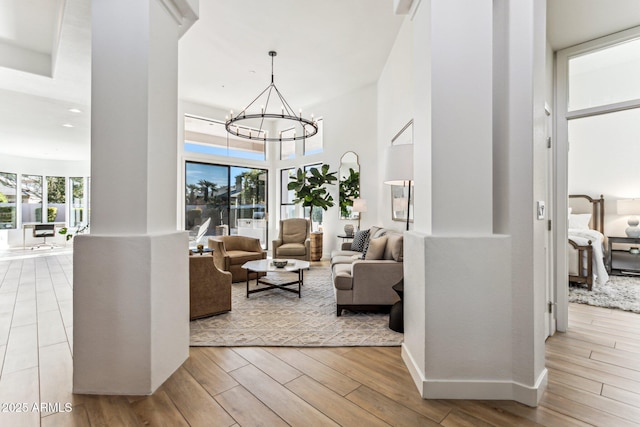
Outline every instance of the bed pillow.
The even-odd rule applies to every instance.
[[[569,228],[576,229],[589,229],[589,223],[591,219],[591,214],[570,214],[569,219]]]

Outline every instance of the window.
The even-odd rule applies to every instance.
[[[47,203],[48,217],[50,214],[54,221],[49,220],[46,222],[66,222],[66,181],[64,177],[46,177],[47,185]]]
[[[43,199],[42,201],[43,185],[43,181],[42,176],[32,175],[22,175],[21,180],[22,217],[22,223],[37,223],[46,222],[46,216],[44,220],[42,216]]]
[[[290,168],[286,169],[282,169],[280,173],[280,219],[286,219],[295,217],[295,205],[292,200],[295,198],[295,194],[293,190],[288,190],[287,186],[290,181],[290,177],[294,176],[296,172],[296,168]]]
[[[296,155],[296,141],[280,141],[280,159],[283,160],[290,159],[294,159]],[[287,138],[291,137],[295,137],[295,128],[290,128],[292,129],[285,130],[280,133],[280,136]]]
[[[637,77],[640,73],[640,39],[635,39],[570,58],[568,62],[569,84],[569,106],[568,111],[572,111],[622,102],[636,99],[640,99],[640,81]]]
[[[88,202],[86,195],[84,178],[80,177],[73,177],[69,178],[72,198],[71,201],[71,212],[69,224],[74,227],[80,226],[88,224],[88,214],[87,210]]]
[[[232,135],[227,132],[223,121],[193,117],[185,114],[184,123],[184,150],[189,152],[256,160],[266,160],[266,144],[261,141],[250,140]],[[256,129],[251,129],[252,132],[261,133]]]
[[[321,153],[323,152],[323,119],[317,119],[318,130],[317,134],[312,137],[303,140],[304,144],[304,156],[309,155]]]
[[[16,222],[17,194],[17,174],[0,172],[0,229],[15,229],[17,226]]]
[[[262,169],[211,164],[195,162],[186,162],[185,169],[185,229],[196,233],[200,226],[209,220],[209,227],[204,235],[244,235],[259,238],[265,248],[267,243],[267,171]]]

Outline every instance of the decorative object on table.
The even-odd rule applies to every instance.
[[[312,114],[310,119],[303,117],[300,109],[297,115],[275,85],[274,80],[273,64],[277,52],[269,50],[268,54],[271,58],[271,82],[251,103],[236,115],[231,111],[230,116],[226,117],[225,127],[228,132],[239,137],[262,142],[273,141],[277,142],[301,140],[314,136],[318,131],[318,125]],[[269,100],[273,98],[280,101],[280,110],[277,105],[270,109]],[[281,131],[290,129],[294,128],[294,132],[289,132],[285,135]]]
[[[356,215],[352,208],[353,204],[353,200],[360,196],[360,168],[357,154],[351,151],[344,153],[340,160],[339,173],[339,197],[340,219],[355,219]]]
[[[413,212],[412,206],[411,193],[413,182],[413,120],[410,120],[391,141],[392,145],[387,147],[386,156],[386,166],[384,178],[384,183],[392,186],[392,219],[398,221],[406,221],[406,230],[409,230],[409,224],[412,220]],[[403,207],[402,211],[395,209]],[[401,199],[403,206],[399,205]],[[400,199],[397,203],[394,199]]]
[[[344,227],[344,231],[347,237],[348,236],[353,236],[354,232],[354,226],[351,224],[346,224]]]
[[[638,226],[640,222],[637,217],[640,213],[640,199],[619,199],[617,202],[617,213],[620,215],[629,215],[627,223],[629,227],[624,231],[628,237],[640,237],[640,229]]]
[[[65,236],[66,241],[67,241],[71,240],[74,236],[75,235],[82,234],[89,229],[89,224],[85,224],[87,225],[82,225],[77,228],[75,234],[71,233],[69,228],[65,227],[59,228],[58,233]]]
[[[640,254],[640,248],[636,247],[630,247],[629,252],[632,254]]]
[[[359,213],[358,214],[358,230],[360,230],[362,213],[367,212],[367,204],[365,199],[359,198],[357,198],[353,200],[353,204],[352,208],[353,212]]]
[[[272,262],[275,267],[279,268],[283,268],[288,264],[288,260],[284,259],[273,259],[273,261]]]
[[[204,245],[200,244],[199,245],[195,247],[198,249],[198,252],[201,256],[203,251],[204,253]]]
[[[334,199],[325,187],[327,185],[332,185],[337,181],[336,172],[329,172],[330,165],[324,163],[320,168],[314,167],[310,168],[307,174],[303,169],[298,168],[296,174],[290,177],[290,181],[287,186],[287,190],[293,190],[295,195],[293,202],[294,204],[301,203],[303,207],[310,207],[310,217],[313,217],[314,210],[319,208],[325,211],[334,206]]]

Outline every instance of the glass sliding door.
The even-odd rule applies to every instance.
[[[186,162],[185,169],[185,229],[196,236],[203,224],[207,224],[207,229],[204,236],[243,235],[259,238],[264,248],[267,244],[267,171],[260,169],[194,162]]]

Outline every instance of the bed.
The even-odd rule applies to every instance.
[[[604,261],[604,200],[602,195],[596,199],[586,195],[569,195],[568,240],[568,261],[569,283],[584,284],[590,292],[594,284],[605,284],[609,278]]]

